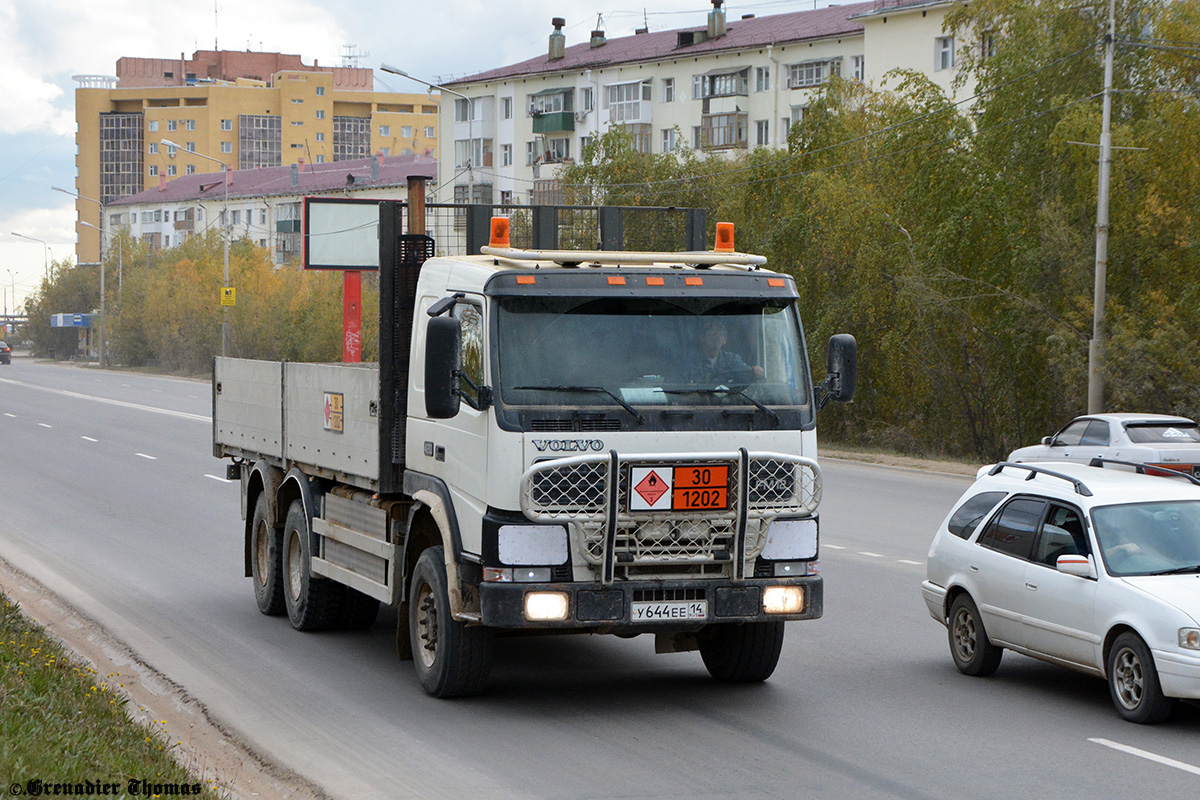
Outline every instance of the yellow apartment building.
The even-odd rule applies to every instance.
[[[437,157],[438,95],[374,92],[372,69],[306,66],[297,55],[227,51],[198,51],[189,59],[121,58],[117,64],[117,77],[76,75],[76,165],[77,219],[107,230],[116,226],[111,214],[102,221],[101,206],[142,191],[176,177],[219,170],[218,160],[231,170],[363,159],[373,156],[419,155]],[[77,261],[83,263],[100,261],[100,233],[95,228],[78,226]],[[162,144],[165,138],[179,147]]]

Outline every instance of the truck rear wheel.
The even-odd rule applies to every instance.
[[[700,634],[699,647],[704,664],[714,679],[719,681],[745,683],[763,681],[770,677],[777,665],[781,652],[784,634],[784,623],[780,621],[714,625]]]
[[[449,606],[449,596],[443,548],[438,546],[426,549],[418,559],[412,575],[409,589],[408,614],[409,633],[417,675],[425,691],[432,696],[443,698],[474,695],[481,692],[490,672],[492,661],[492,631],[482,626],[471,626],[452,618]]]
[[[283,534],[281,560],[285,606],[291,623],[297,630],[312,631],[329,629],[337,623],[342,586],[311,572],[311,534],[306,513],[301,500],[294,500],[289,508]]]
[[[286,612],[280,554],[282,535],[279,529],[272,527],[268,513],[268,501],[264,491],[257,498],[252,516],[249,542],[251,569],[256,603],[261,613],[272,616],[281,615]]]

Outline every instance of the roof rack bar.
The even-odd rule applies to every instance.
[[[1024,463],[1006,462],[999,462],[989,471],[988,475],[997,475],[1006,467],[1010,467],[1028,470],[1030,474],[1024,480],[1031,480],[1038,474],[1043,474],[1069,482],[1074,486],[1076,493],[1086,497],[1094,496],[1083,481],[1065,474]]]
[[[710,251],[668,252],[598,251],[550,250],[523,250],[487,246],[479,249],[482,254],[516,260],[531,261],[548,261],[560,263],[595,263],[645,265],[665,263],[708,265],[728,265],[759,266],[766,263],[765,256],[739,253],[719,253]]]
[[[1147,468],[1185,478],[1195,485],[1200,486],[1200,479],[1192,474],[1158,465],[1148,465],[1144,463],[1124,460],[1105,458],[1101,456],[1096,456],[1089,462],[1089,466],[1102,468],[1108,464],[1113,464],[1134,467],[1138,474],[1146,474]]]

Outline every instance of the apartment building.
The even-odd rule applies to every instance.
[[[300,163],[317,164],[410,154],[435,157],[437,148],[438,102],[428,95],[374,91],[373,70],[363,68],[306,66],[296,54],[198,50],[190,59],[120,58],[116,76],[76,76],[77,166],[76,192],[83,198],[75,203],[79,220],[101,226],[100,206],[138,193],[160,181],[213,171],[216,160],[240,171]],[[99,261],[99,232],[80,225],[77,256],[79,263]],[[164,138],[179,147],[162,144]]]
[[[455,179],[445,182],[439,202],[554,203],[561,166],[579,157],[591,138],[615,125],[633,134],[636,149],[648,153],[672,152],[684,146],[712,153],[739,153],[755,147],[785,147],[790,127],[801,119],[815,92],[834,75],[878,84],[887,71],[901,67],[921,71],[952,95],[957,57],[964,45],[942,29],[946,14],[962,3],[949,0],[876,0],[807,11],[727,20],[722,0],[713,0],[706,27],[653,32],[641,30],[630,36],[608,39],[604,31],[593,31],[588,42],[566,46],[563,18],[554,18],[546,54],[448,83],[447,87],[467,97],[442,104],[440,129],[442,161]],[[967,84],[957,94],[969,97],[973,87]]]
[[[176,246],[205,231],[222,229],[227,218],[232,239],[245,238],[272,252],[276,265],[295,264],[301,256],[301,218],[303,197],[312,196],[406,200],[409,176],[437,177],[437,160],[424,155],[407,154],[311,164],[302,159],[291,165],[229,171],[227,175],[210,171],[186,175],[169,182],[161,174],[155,187],[116,200],[105,207],[107,229],[129,228],[133,235],[149,243],[151,250]]]

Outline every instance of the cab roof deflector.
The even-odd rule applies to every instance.
[[[1027,470],[1030,474],[1024,480],[1033,480],[1037,474],[1043,474],[1069,482],[1074,486],[1076,493],[1087,498],[1094,495],[1081,480],[1061,473],[1024,463],[999,462],[989,471],[988,475],[998,475],[1005,467],[1009,467]]]

